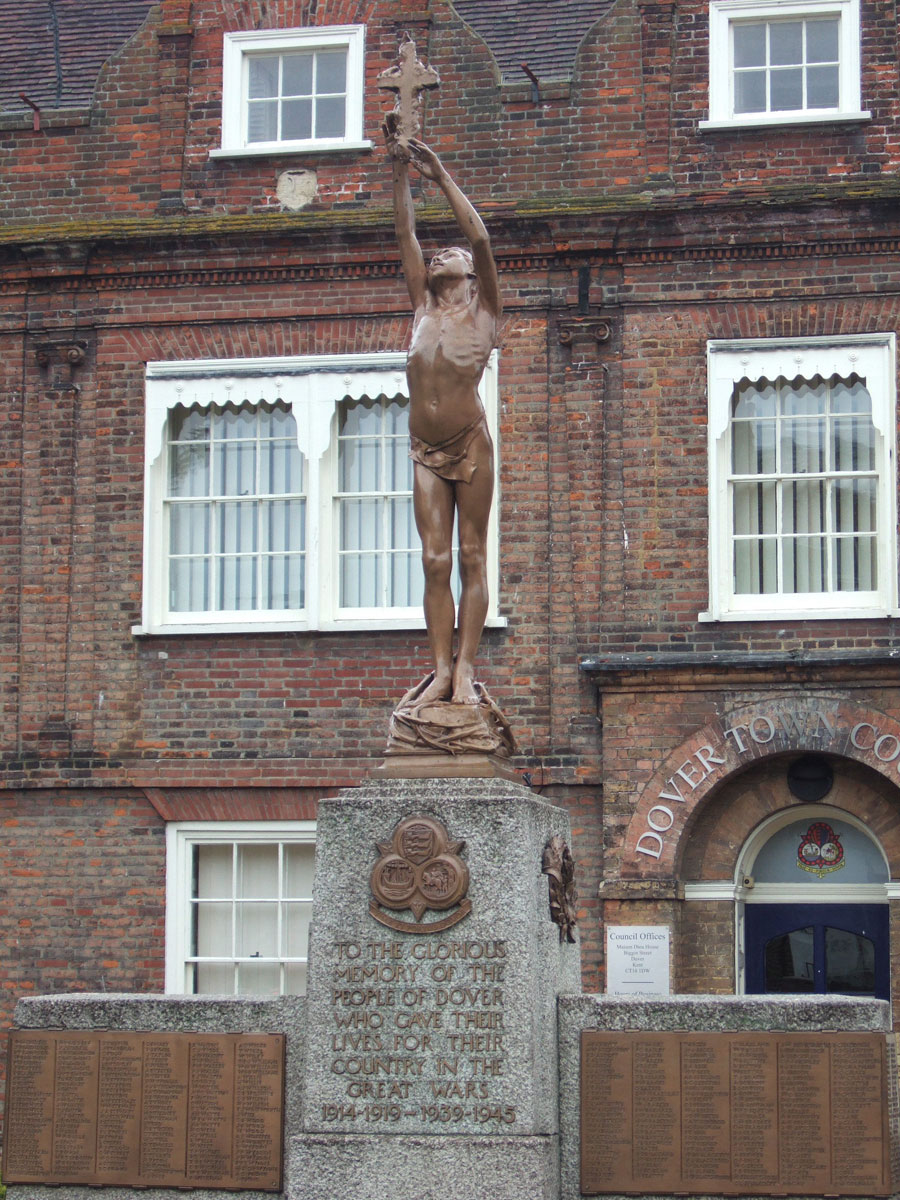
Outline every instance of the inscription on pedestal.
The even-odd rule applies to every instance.
[[[4,1182],[279,1190],[281,1183],[284,1047],[283,1035],[219,1034],[169,1034],[14,1030],[9,1037],[9,1079],[3,1173]]]
[[[610,1033],[589,1031],[582,1034],[581,1073],[581,1193],[670,1192],[685,1194],[886,1196],[891,1193],[887,1097],[886,1047],[884,1037],[872,1034]]]
[[[517,1113],[504,1097],[507,1052],[505,1022],[507,947],[502,939],[443,940],[337,942],[331,948],[331,1006],[330,1067],[333,1101],[322,1105],[316,1119],[326,1128],[346,1127],[369,1130],[401,1125],[429,1131],[486,1132],[515,1125]]]

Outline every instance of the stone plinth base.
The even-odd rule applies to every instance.
[[[391,1135],[319,1134],[294,1137],[288,1153],[288,1184],[284,1200],[449,1200],[554,1200],[558,1193],[558,1147],[556,1137],[448,1136],[443,1138]]]
[[[501,778],[521,783],[521,774],[512,767],[507,759],[495,755],[483,753],[473,753],[462,755],[452,755],[436,753],[389,754],[371,773],[373,779]]]

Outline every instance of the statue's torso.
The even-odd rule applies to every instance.
[[[474,300],[463,308],[443,309],[433,302],[426,304],[416,315],[407,363],[407,374],[411,397],[410,433],[432,445],[448,439],[474,421],[482,410],[477,386],[495,341],[496,320]]]

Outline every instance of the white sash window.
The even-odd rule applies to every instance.
[[[701,129],[869,120],[871,113],[861,110],[859,0],[711,0],[709,11],[709,119],[699,123]]]
[[[712,342],[709,346],[710,400],[710,613],[702,615],[715,619],[889,615],[896,607],[895,478],[893,464],[894,426],[894,336],[876,335],[833,341]]]
[[[403,353],[340,357],[148,363],[143,623],[135,633],[208,632],[262,629],[423,627],[421,547],[412,512],[413,467],[408,455],[409,400]],[[481,393],[492,430],[496,422],[496,354],[482,378]],[[493,618],[496,622],[496,518],[492,516],[489,553]]]
[[[248,823],[171,823],[167,827],[166,991],[171,993],[245,995],[305,994],[306,988],[309,925],[311,916],[316,824],[311,821],[268,822],[263,826]]]

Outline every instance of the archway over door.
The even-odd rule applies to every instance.
[[[898,961],[900,921],[889,913],[900,910],[900,850],[900,787],[861,763],[836,755],[817,756],[830,767],[831,779],[827,793],[811,804],[791,792],[788,775],[804,753],[776,755],[725,779],[702,807],[683,846],[680,877],[685,899],[676,933],[675,988],[683,992],[742,992],[762,986],[748,973],[746,916],[750,909],[770,904],[783,908],[777,919],[801,903],[881,906],[873,920],[857,906],[851,913],[828,914],[821,908],[801,921],[770,930],[765,942],[785,936],[783,946],[800,961],[802,939],[819,941],[819,975],[853,995],[865,990],[859,983],[839,983],[840,963],[829,972],[822,960],[826,940],[833,956],[872,952],[855,938],[895,946],[894,961]],[[879,949],[877,994],[887,993],[882,971],[891,956]],[[815,824],[831,825],[840,849],[833,848],[826,830],[809,830]],[[782,990],[788,987],[793,964],[784,960]],[[822,874],[799,868],[802,846],[810,844],[802,861]],[[751,953],[755,925],[766,913],[750,916]],[[895,970],[893,993],[900,996],[900,977]],[[862,919],[862,926],[848,924],[847,917]],[[790,940],[786,935],[812,928]]]
[[[885,853],[860,820],[833,806],[814,804],[792,808],[768,818],[749,838],[737,862],[736,881],[743,898],[737,905],[744,965],[738,981],[746,993],[801,994],[841,994],[890,1000],[890,950],[888,889],[889,871]]]

